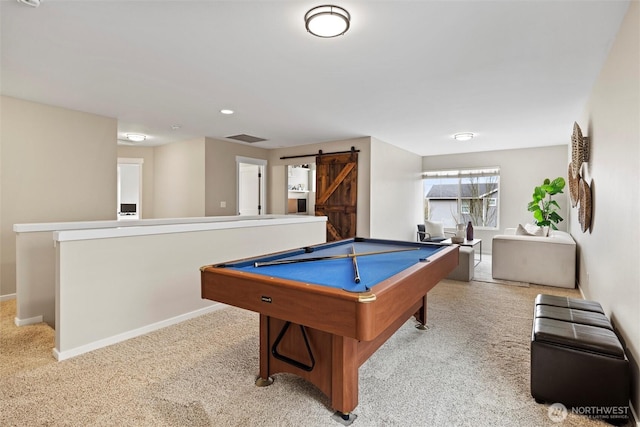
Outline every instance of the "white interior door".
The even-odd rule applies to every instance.
[[[239,175],[239,215],[260,215],[260,202],[259,198],[260,186],[260,166],[256,165],[240,163],[239,168],[240,168]]]
[[[265,214],[265,201],[264,194],[266,161],[259,159],[254,159],[237,157],[238,183],[238,215],[249,215],[253,216]]]

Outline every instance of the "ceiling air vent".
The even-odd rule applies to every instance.
[[[235,135],[226,137],[226,138],[240,141],[248,143],[255,143],[259,142],[266,141],[266,139],[253,136],[244,134],[238,134],[240,135]]]

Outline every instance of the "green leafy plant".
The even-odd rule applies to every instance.
[[[533,193],[532,200],[528,205],[528,211],[532,212],[538,226],[542,227],[547,226],[558,231],[556,224],[564,220],[557,212],[560,208],[559,204],[551,198],[557,194],[562,193],[565,186],[565,181],[561,176],[552,181],[545,179],[542,185],[535,188]]]

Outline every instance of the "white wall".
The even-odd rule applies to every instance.
[[[172,218],[205,216],[205,138],[197,138],[192,140],[182,141],[155,147],[154,152],[154,187],[153,210],[155,218]]]
[[[267,213],[283,215],[288,213],[287,204],[287,198],[288,192],[286,191],[288,184],[288,179],[287,166],[283,165],[273,165],[273,161],[270,161],[266,169],[269,176],[269,180],[267,188],[267,199],[268,203],[267,208]]]
[[[579,122],[584,134],[591,139],[590,161],[582,167],[582,177],[592,185],[592,201],[593,211],[591,232],[583,233],[580,228],[577,209],[571,209],[571,232],[578,244],[579,284],[586,298],[599,301],[626,341],[628,354],[632,359],[633,396],[632,400],[637,415],[640,408],[640,377],[638,365],[640,358],[640,144],[640,5],[638,1],[632,1],[607,60],[594,86],[583,116]]]
[[[1,246],[2,250],[0,296],[15,293],[15,236],[12,225],[18,223],[116,219],[117,179],[117,123],[115,119],[31,102],[10,97],[2,96],[0,100],[1,140],[2,161],[0,167],[1,204],[0,223]]]
[[[209,138],[206,138],[206,168],[204,181],[205,185],[205,215],[209,216],[216,215],[237,215],[237,169],[236,156],[265,160],[268,156],[268,150],[240,143],[236,143]],[[264,178],[266,188],[268,188],[270,177],[268,172]],[[221,207],[221,202],[225,202],[227,207]]]
[[[370,189],[371,229],[371,237],[389,239],[414,241],[416,237],[416,225],[422,222],[422,205],[421,200],[422,182],[421,178],[422,166],[422,157],[376,139],[372,137],[371,148],[371,180]]]
[[[545,178],[553,179],[559,176],[567,178],[567,170],[569,160],[566,145],[547,147],[447,155],[435,156],[427,156],[423,158],[423,170],[474,168],[500,166],[500,195],[499,230],[493,230],[474,228],[474,237],[483,239],[483,252],[491,253],[491,241],[494,235],[499,234],[506,228],[515,227],[519,224],[532,223],[534,219],[531,213],[527,211],[527,206],[532,196],[534,187],[541,185]],[[557,227],[562,230],[567,231],[569,217],[568,206],[570,206],[568,196],[568,186],[565,192],[554,197],[561,207],[559,214],[565,219]],[[569,143],[574,123],[567,123],[567,143]]]
[[[288,170],[289,175],[288,184],[294,186],[302,185],[303,190],[309,190],[310,188],[309,181],[310,169],[306,168],[298,167],[290,167]]]
[[[118,146],[118,155],[122,157],[143,158],[143,218],[174,218],[179,217],[236,215],[237,181],[236,156],[267,160],[267,150],[242,144],[208,138],[197,138],[156,147],[140,147]],[[223,209],[219,204],[223,201],[227,204]],[[264,179],[268,186],[269,177]]]

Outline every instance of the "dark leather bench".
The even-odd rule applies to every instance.
[[[579,413],[617,424],[625,423],[629,416],[630,380],[630,366],[623,347],[610,322],[597,302],[547,295],[538,295],[535,306],[531,344],[531,393],[537,403],[561,403],[568,408],[574,408]]]
[[[604,314],[604,311],[599,303],[595,301],[581,300],[581,299],[543,294],[539,294],[535,300],[535,306],[542,305],[569,308],[595,312]]]
[[[580,310],[560,307],[541,305],[536,305],[534,318],[546,318],[564,321],[567,322],[602,327],[614,331],[610,321],[604,314],[590,311]]]

